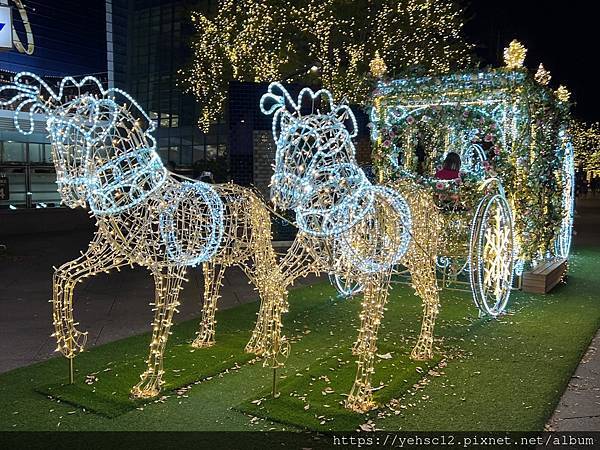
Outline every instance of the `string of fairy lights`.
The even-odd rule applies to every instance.
[[[373,156],[374,166],[382,179],[415,174],[419,170],[432,175],[448,151],[459,153],[463,162],[460,184],[418,177],[422,182],[431,186],[439,199],[438,203],[453,204],[468,210],[479,195],[476,183],[484,176],[496,176],[504,185],[514,218],[518,266],[534,265],[550,256],[564,256],[566,247],[556,243],[572,232],[572,197],[570,193],[573,182],[572,163],[568,157],[569,141],[569,90],[562,85],[553,91],[549,85],[552,76],[541,64],[532,77],[523,66],[527,49],[515,39],[504,51],[505,67],[476,73],[459,73],[434,77],[410,77],[377,84],[372,101],[371,118],[374,125],[371,129],[375,147]],[[418,144],[431,149],[422,162],[415,157]],[[473,167],[470,161],[476,153],[484,158]]]
[[[299,234],[281,264],[289,282],[310,272],[325,272],[363,287],[363,295],[360,330],[352,351],[358,358],[358,368],[354,384],[344,405],[353,411],[364,412],[374,407],[371,382],[377,345],[377,336],[384,312],[394,266],[401,262],[409,268],[416,293],[422,298],[424,307],[423,323],[420,335],[412,354],[415,359],[428,359],[432,357],[433,331],[439,302],[435,268],[437,237],[440,222],[430,194],[414,182],[398,182],[388,186],[372,185],[356,162],[355,149],[351,139],[356,132],[356,120],[347,105],[334,105],[332,92],[303,88],[295,101],[280,83],[272,83],[260,102],[261,112],[273,116],[273,137],[277,145],[274,174],[271,185],[271,199],[276,207],[295,211]]]
[[[207,347],[214,344],[217,304],[224,268],[233,265],[239,266],[257,288],[262,300],[259,318],[246,350],[263,357],[265,366],[280,367],[287,355],[289,346],[281,331],[281,316],[287,309],[287,292],[284,276],[279,267],[271,242],[270,216],[267,208],[251,190],[230,184],[216,186],[175,176],[165,169],[156,152],[155,125],[137,103],[125,92],[115,89],[104,90],[99,81],[89,76],[78,82],[70,77],[63,79],[57,93],[34,73],[17,73],[12,84],[0,87],[0,92],[12,95],[0,105],[16,105],[14,118],[17,129],[27,135],[33,128],[20,128],[21,114],[27,113],[30,127],[36,110],[46,113],[59,192],[68,207],[89,207],[97,228],[89,247],[80,257],[55,269],[53,280],[53,316],[58,349],[70,362],[72,379],[72,360],[85,346],[87,333],[78,330],[73,311],[73,297],[76,284],[89,277],[128,265],[138,264],[149,269],[155,280],[155,299],[151,305],[155,313],[147,365],[139,383],[132,388],[132,397],[149,398],[157,396],[164,382],[163,356],[187,269],[202,263],[204,271],[205,287],[200,331],[192,346]],[[63,88],[68,85],[77,89],[80,93],[70,100],[63,97]]]
[[[411,68],[426,73],[442,73],[454,68],[463,68],[470,63],[470,46],[460,37],[463,25],[462,10],[453,0],[387,0],[377,1],[361,0],[349,3],[338,0],[306,0],[302,1],[280,0],[221,0],[214,16],[197,11],[192,13],[191,18],[196,30],[192,45],[192,61],[189,67],[181,71],[182,81],[187,90],[195,96],[201,108],[199,124],[205,130],[223,115],[229,80],[265,82],[280,78],[289,81],[319,82],[330,89],[337,98],[345,98],[352,104],[363,104],[369,96],[372,80],[369,71],[369,62],[378,57],[385,61],[389,73]]]
[[[588,124],[584,122],[574,120],[569,127],[569,133],[571,136],[574,149],[575,166],[589,172],[593,172],[600,171],[600,124],[597,122]]]

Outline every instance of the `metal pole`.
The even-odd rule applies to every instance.
[[[273,398],[277,398],[279,397],[279,393],[277,391],[277,384],[276,386],[277,380],[277,370],[275,367],[273,370],[273,375],[272,394]]]
[[[69,362],[69,384],[74,384],[74,367],[73,358],[68,358]]]

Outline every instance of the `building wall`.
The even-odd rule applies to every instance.
[[[64,76],[82,77],[86,75],[93,75],[107,82],[107,54],[105,16],[105,0],[86,0],[84,8],[78,0],[63,0],[59,2],[51,2],[43,0],[28,0],[23,2],[34,40],[28,39],[20,12],[12,0],[7,3],[13,7],[13,17],[15,30],[24,46],[33,45],[31,54],[21,52],[16,48],[0,53],[0,86],[11,83],[16,72],[29,71],[43,77],[50,86],[56,87]],[[61,207],[59,194],[56,189],[56,176],[51,157],[51,150],[45,127],[46,116],[35,114],[34,131],[31,135],[23,135],[15,128],[12,111],[8,106],[0,110],[0,177],[3,187],[8,186],[9,195],[7,199],[0,199],[0,237],[6,234],[56,230],[90,225],[85,211],[72,211]]]
[[[9,72],[30,71],[42,76],[85,75],[95,73],[103,73],[107,71],[105,26],[105,0],[63,0],[59,1],[37,0],[24,0],[26,13],[32,29],[34,49],[31,55],[20,52],[15,49],[5,52],[0,52],[0,69]],[[27,47],[27,39],[21,16],[12,0],[8,0],[8,4],[13,7],[13,22],[22,43]]]
[[[115,32],[114,45],[115,84],[129,92],[157,123],[158,151],[164,163],[176,171],[196,175],[197,168],[205,161],[220,158],[227,154],[228,135],[225,123],[214,124],[208,133],[203,133],[197,126],[199,109],[193,95],[184,93],[179,85],[180,78],[179,71],[188,63],[190,56],[189,41],[193,32],[190,17],[191,8],[201,7],[206,10],[214,6],[214,1],[199,2],[190,0],[111,0],[113,23],[119,23],[119,34]]]

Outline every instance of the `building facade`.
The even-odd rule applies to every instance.
[[[77,0],[50,2],[43,0],[7,0],[13,11],[14,24],[20,43],[11,50],[0,53],[0,83],[10,83],[17,72],[30,71],[44,77],[50,85],[56,85],[65,76],[82,77],[89,74],[98,77],[105,86],[120,88],[130,93],[157,123],[156,133],[158,152],[166,166],[173,171],[196,179],[208,170],[213,173],[215,182],[231,180],[240,185],[254,185],[267,197],[274,151],[270,128],[271,119],[260,113],[258,101],[267,88],[267,84],[231,83],[227,115],[205,133],[198,127],[199,108],[192,94],[185,93],[180,85],[179,71],[190,61],[190,40],[194,31],[190,19],[191,11],[200,8],[209,13],[214,12],[218,5],[218,0],[86,0],[85,7]],[[61,221],[59,213],[71,214],[61,205],[43,116],[36,117],[34,134],[24,136],[16,130],[13,121],[13,110],[0,109],[0,233],[7,230],[7,217],[52,210],[57,222]],[[27,220],[14,222],[13,230],[27,232],[21,225]],[[361,134],[368,145],[366,127]],[[297,91],[300,86],[291,86],[292,91]]]
[[[200,7],[209,10],[216,7],[216,1],[181,0],[109,0],[112,17],[115,85],[128,91],[157,122],[158,152],[167,166],[176,172],[195,177],[206,167],[208,161],[226,163],[228,152],[228,130],[225,123],[214,123],[208,133],[203,133],[197,125],[199,111],[194,96],[184,93],[179,84],[179,71],[189,61],[190,55],[189,41],[193,30],[190,19],[191,9]]]
[[[66,75],[78,76],[93,75],[107,82],[107,65],[105,11],[104,0],[88,0],[84,9],[78,0],[66,0],[59,2],[48,2],[44,0],[31,0],[23,1],[8,0],[8,6],[12,9],[13,25],[18,37],[13,39],[13,48],[0,53],[0,85],[11,83],[16,72],[29,71],[41,76],[52,86],[57,84]],[[11,108],[0,109],[0,187],[0,211],[12,211],[34,208],[52,208],[60,206],[60,197],[56,189],[56,177],[51,158],[50,147],[45,128],[45,117],[36,114],[34,132],[30,135],[23,135],[16,130]]]

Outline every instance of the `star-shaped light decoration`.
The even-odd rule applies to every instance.
[[[370,71],[373,76],[378,79],[383,77],[387,71],[387,67],[384,60],[380,56],[377,50],[374,57],[371,61],[369,65]]]
[[[551,78],[550,72],[546,69],[544,67],[542,63],[541,62],[534,77],[535,80],[540,84],[545,86],[548,85],[552,77]]]
[[[555,92],[556,95],[559,101],[564,102],[568,102],[570,98],[571,94],[569,90],[563,85],[560,85]]]
[[[515,40],[510,42],[508,47],[504,49],[504,61],[507,68],[512,70],[522,68],[526,56],[527,50],[519,41]]]

